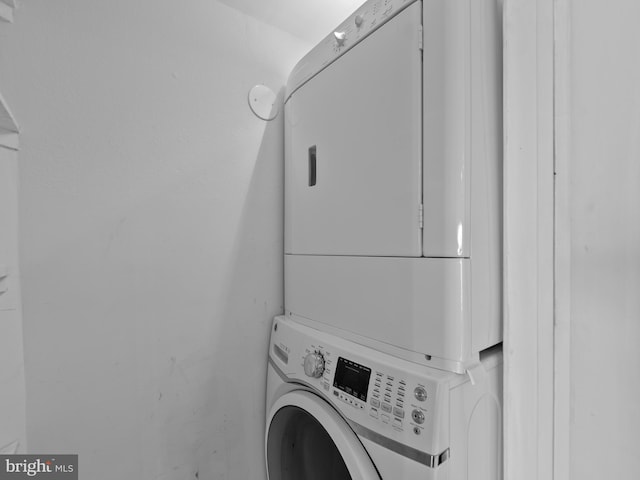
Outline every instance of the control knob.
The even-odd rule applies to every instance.
[[[304,371],[306,375],[313,378],[317,378],[321,377],[324,371],[325,365],[324,358],[320,352],[308,353],[304,360]]]
[[[346,38],[346,32],[342,31],[342,32],[335,31],[333,35],[335,39],[338,46],[343,46],[345,42]]]

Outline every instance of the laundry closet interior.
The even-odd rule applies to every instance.
[[[319,479],[558,480],[637,477],[640,420],[633,403],[640,389],[636,374],[640,275],[640,176],[637,169],[640,65],[633,61],[640,38],[634,23],[640,7],[629,0],[605,4],[592,0],[192,0],[178,3],[165,0],[0,0],[0,467],[37,455],[77,454],[80,478],[315,480]]]

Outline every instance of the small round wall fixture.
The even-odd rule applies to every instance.
[[[248,99],[249,105],[254,114],[261,119],[269,121],[275,118],[278,113],[278,106],[276,102],[277,96],[270,88],[259,83],[250,89]]]

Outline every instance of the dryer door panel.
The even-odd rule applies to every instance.
[[[295,254],[393,256],[422,256],[422,239],[419,218],[421,199],[421,84],[422,74],[419,31],[421,20],[420,1],[400,13],[319,73],[295,92],[287,102],[285,109],[285,252]]]

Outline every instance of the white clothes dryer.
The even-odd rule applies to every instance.
[[[468,376],[440,370],[409,362],[306,326],[282,317],[275,317],[271,333],[267,382],[267,414],[265,440],[266,466],[269,480],[414,480],[500,480],[502,476],[501,455],[501,350],[497,347],[484,353],[473,385]]]
[[[297,63],[288,80],[285,98],[285,209],[284,232],[285,260],[285,314],[301,323],[326,330],[375,349],[431,367],[462,373],[478,361],[479,352],[502,341],[501,282],[502,234],[501,203],[502,181],[501,0],[368,0]]]

